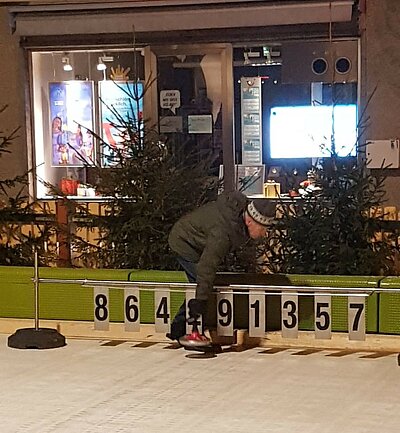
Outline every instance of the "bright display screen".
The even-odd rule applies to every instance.
[[[357,140],[357,104],[347,104],[349,105],[289,106],[272,107],[270,113],[270,158],[315,158],[331,156],[332,140],[334,141],[336,153],[340,156],[355,156]]]

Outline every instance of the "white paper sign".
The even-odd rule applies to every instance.
[[[169,133],[182,132],[183,130],[183,121],[181,116],[165,116],[160,118],[159,126],[161,134],[162,133]]]
[[[163,108],[170,109],[175,115],[176,113],[176,109],[180,107],[181,105],[180,91],[178,90],[163,90],[161,91],[160,92],[160,102],[161,108]]]
[[[213,126],[212,119],[212,115],[205,114],[207,115],[188,115],[188,133],[199,134],[211,134]]]

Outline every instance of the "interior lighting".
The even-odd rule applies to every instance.
[[[102,71],[106,70],[107,67],[103,61],[103,59],[104,58],[100,57],[99,56],[97,65],[96,67],[98,71]]]
[[[70,59],[67,55],[66,57],[62,57],[63,70],[68,72],[73,70],[73,68],[71,64],[70,63]]]
[[[107,69],[106,62],[112,62],[114,61],[114,57],[112,56],[107,56],[103,55],[98,58],[98,62],[96,67],[98,71],[103,71]]]

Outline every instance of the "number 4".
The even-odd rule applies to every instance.
[[[166,291],[156,291],[154,300],[155,304],[155,328],[156,332],[169,332],[170,324],[170,293]]]
[[[168,324],[168,320],[170,316],[168,312],[168,300],[166,296],[165,296],[161,298],[158,308],[156,312],[156,316],[158,319],[162,319],[164,324]]]

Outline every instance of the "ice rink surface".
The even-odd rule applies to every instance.
[[[240,352],[227,351],[212,358],[205,358],[165,343],[149,344],[116,341],[68,339],[66,347],[49,350],[24,350],[12,349],[7,346],[7,335],[0,334],[0,378],[1,390],[0,407],[1,433],[186,433],[315,433],[394,433],[400,431],[400,368],[397,364],[397,355],[362,352],[350,353],[337,350],[316,350],[255,348]]]

